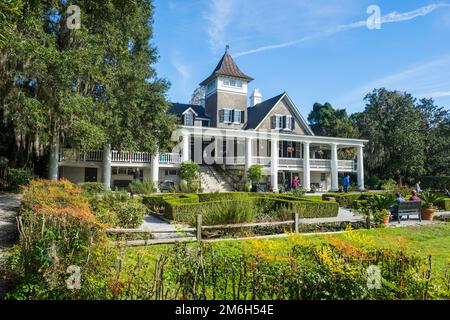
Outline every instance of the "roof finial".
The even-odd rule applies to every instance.
[[[225,51],[227,54],[230,48],[230,46],[228,45],[226,45]]]

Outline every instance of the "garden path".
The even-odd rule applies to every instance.
[[[3,248],[11,246],[17,238],[18,232],[16,222],[16,217],[18,209],[20,202],[18,194],[4,193],[0,193],[0,253]]]
[[[15,240],[17,239],[18,233],[16,222],[16,217],[18,209],[20,203],[19,196],[15,194],[5,193],[0,193],[0,260],[3,254],[2,250],[7,247],[9,247],[14,244]],[[4,289],[8,286],[6,282],[0,277],[0,301],[3,297]]]
[[[190,227],[186,225],[170,223],[169,221],[160,218],[154,215],[148,215],[144,217],[144,221],[138,229],[146,230],[163,231],[181,231],[179,232],[157,233],[153,233],[152,236],[156,239],[181,238],[182,237],[195,237],[194,233],[188,233],[185,235],[182,234],[182,229]]]
[[[363,217],[362,216],[358,214],[354,214],[351,210],[344,208],[341,207],[337,216],[336,217],[320,218],[311,218],[299,219],[300,223],[309,224],[325,223],[342,222],[355,222],[364,221]]]

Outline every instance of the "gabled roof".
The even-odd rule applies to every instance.
[[[264,101],[252,107],[247,109],[248,111],[248,119],[246,127],[246,129],[255,129],[263,120],[266,116],[273,108],[283,96],[285,94],[283,93],[274,97]]]
[[[246,129],[257,129],[260,125],[266,118],[277,104],[284,98],[293,114],[297,120],[298,125],[303,129],[307,135],[314,135],[313,131],[300,113],[288,94],[285,92],[281,94],[269,99],[262,102],[248,109],[248,119]]]
[[[228,76],[243,79],[250,82],[254,79],[252,78],[241,71],[238,67],[229,53],[225,51],[225,53],[212,73],[209,77],[199,84],[203,86],[207,84],[214,78],[218,76]]]
[[[180,116],[186,111],[189,109],[191,109],[195,112],[197,117],[202,118],[206,118],[210,119],[211,117],[205,113],[205,109],[204,107],[200,105],[186,104],[176,103],[172,103],[171,107],[168,111],[168,113]]]

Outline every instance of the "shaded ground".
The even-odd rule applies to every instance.
[[[18,233],[16,222],[16,217],[18,209],[20,202],[18,195],[14,194],[6,193],[0,193],[0,260],[3,256],[3,250],[8,247],[12,246],[17,239]],[[1,277],[0,279],[0,299],[2,299],[4,289],[6,285]]]

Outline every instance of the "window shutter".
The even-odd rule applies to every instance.
[[[282,127],[283,129],[286,128],[287,116],[283,116],[282,119]]]
[[[244,118],[245,114],[244,111],[240,111],[241,113],[241,123],[244,123]]]
[[[231,111],[230,109],[230,122],[235,122],[236,120],[236,110],[232,109]]]
[[[219,111],[219,122],[223,123],[224,121],[224,110],[222,109],[220,110]]]
[[[294,130],[295,128],[295,121],[294,117],[291,117],[291,129]]]
[[[183,114],[181,117],[181,122],[184,126],[185,122],[185,117]]]

